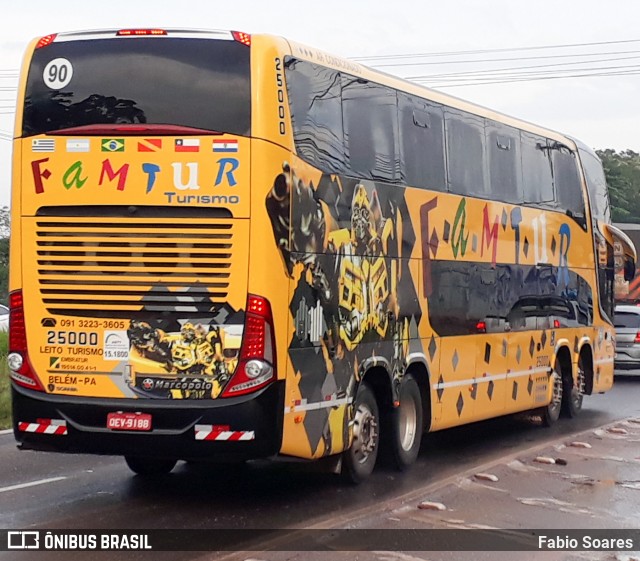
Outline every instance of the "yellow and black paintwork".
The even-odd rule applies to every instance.
[[[47,394],[70,400],[91,398],[140,403],[153,399],[155,415],[162,415],[162,399],[188,399],[187,408],[215,402],[216,412],[225,409],[220,393],[237,366],[247,293],[268,298],[273,314],[277,383],[285,389],[267,403],[281,409],[259,417],[282,454],[311,459],[340,452],[350,445],[351,405],[358,385],[373,367],[387,370],[391,392],[409,369],[419,366],[428,373],[431,431],[541,406],[551,402],[550,370],[560,349],[568,349],[576,381],[579,357],[589,355],[588,389],[594,393],[609,390],[613,381],[613,329],[599,308],[594,237],[588,216],[584,226],[561,213],[323,173],[296,156],[283,66],[285,55],[308,60],[543,135],[572,147],[571,139],[372,71],[352,62],[278,38],[254,34],[251,47],[252,116],[251,137],[197,135],[198,152],[177,151],[174,137],[82,138],[83,153],[67,150],[74,137],[42,135],[21,139],[22,107],[18,106],[14,151],[10,287],[23,291],[30,361]],[[526,310],[557,302],[572,306],[573,320],[559,323]],[[214,142],[232,142],[237,152],[217,157]],[[54,151],[45,154],[35,149],[42,140],[54,140]],[[28,53],[20,85],[23,96],[30,57]],[[250,415],[242,415],[243,429],[252,430]],[[203,249],[212,237],[219,248]],[[144,208],[164,209],[161,214],[145,213]],[[121,209],[109,217],[101,210]]]

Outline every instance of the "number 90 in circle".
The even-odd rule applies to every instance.
[[[45,67],[43,73],[43,78],[45,85],[51,89],[59,90],[69,84],[73,75],[73,68],[69,60],[62,58],[57,58],[50,61]]]

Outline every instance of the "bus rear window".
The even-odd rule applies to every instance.
[[[23,122],[23,135],[28,136],[88,125],[112,125],[132,123],[182,126],[240,135],[250,135],[251,100],[250,95],[250,49],[235,41],[193,38],[136,38],[63,41],[35,50],[28,75]]]

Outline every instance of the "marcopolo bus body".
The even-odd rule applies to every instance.
[[[12,208],[10,357],[15,435],[25,449],[124,455],[133,471],[150,474],[170,470],[178,459],[232,461],[275,456],[342,459],[344,473],[356,482],[371,473],[380,447],[403,469],[416,459],[422,433],[519,411],[534,410],[550,425],[563,410],[577,415],[584,395],[608,390],[613,382],[613,338],[607,302],[607,262],[596,258],[596,243],[607,244],[591,207],[608,195],[588,182],[574,140],[279,38],[238,33],[154,29],[65,33],[34,40],[24,61],[15,129]]]

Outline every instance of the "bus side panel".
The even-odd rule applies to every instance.
[[[402,190],[394,186],[324,174],[293,157],[283,168],[283,175],[274,181],[278,187],[270,192],[265,202],[271,221],[272,229],[289,277],[289,365],[282,453],[306,457],[316,457],[341,452],[349,443],[350,408],[357,384],[369,365],[378,364],[387,371],[391,388],[391,378],[401,376],[408,353],[425,355],[417,336],[421,313],[418,303],[416,284],[417,267],[412,267],[410,258],[416,238]]]

